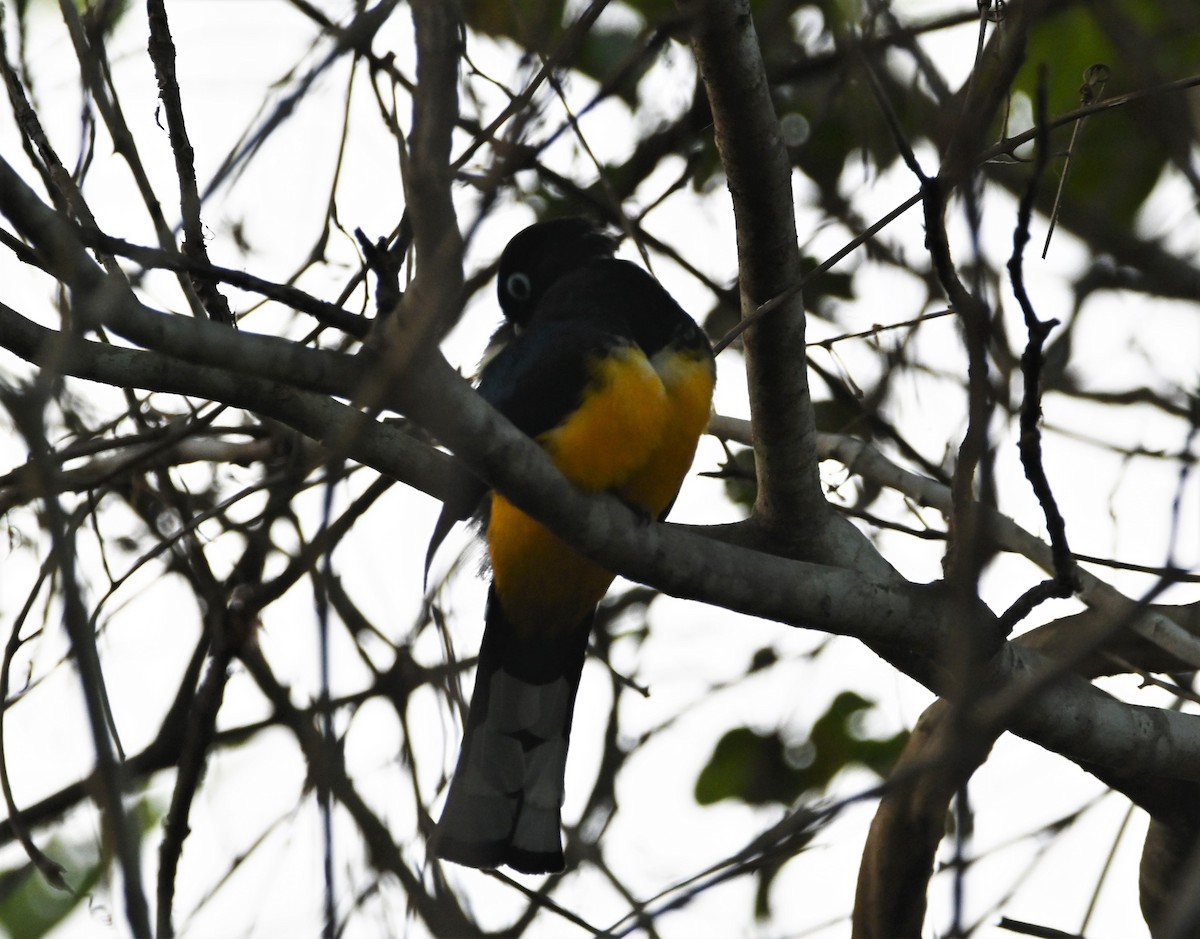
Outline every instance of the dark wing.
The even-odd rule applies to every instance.
[[[579,406],[591,377],[591,363],[623,345],[629,345],[633,342],[586,321],[559,319],[538,323],[513,340],[490,359],[481,373],[478,389],[480,395],[524,433],[535,438],[559,425]],[[482,480],[446,500],[433,532],[425,559],[425,578],[436,551],[454,525],[480,511],[488,487]]]
[[[478,387],[480,395],[523,432],[534,438],[560,425],[577,409],[592,378],[592,364],[621,347],[632,345],[632,340],[588,322],[564,319],[537,323],[493,358],[484,369]]]

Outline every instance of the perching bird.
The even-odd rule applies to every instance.
[[[508,340],[481,370],[478,392],[521,430],[541,443],[563,475],[583,490],[612,492],[649,517],[661,519],[673,502],[708,420],[715,377],[712,347],[700,328],[650,275],[632,263],[613,258],[617,240],[584,218],[566,218],[533,225],[513,237],[501,256],[498,277],[499,302],[507,321],[496,336]],[[436,856],[480,869],[504,865],[529,874],[563,869],[560,812],[572,715],[594,611],[615,576],[583,556],[494,492],[485,518],[492,577],[475,685],[458,762],[432,846]],[[430,555],[460,513],[448,505],[431,544]]]

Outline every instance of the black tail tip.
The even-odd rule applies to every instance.
[[[443,836],[438,832],[431,841],[431,853],[442,860],[477,869],[494,869],[504,866],[521,873],[530,874],[542,874],[557,873],[565,870],[565,859],[562,850],[552,851],[529,851],[501,841],[469,841]]]

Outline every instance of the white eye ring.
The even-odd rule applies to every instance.
[[[518,301],[526,301],[532,296],[532,286],[529,278],[525,273],[517,272],[512,274],[507,278],[505,286],[509,296]]]

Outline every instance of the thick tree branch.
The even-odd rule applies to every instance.
[[[334,63],[352,62],[339,161],[351,148],[349,90],[363,85],[360,59],[367,60],[381,131],[396,141],[405,190],[405,232],[390,247],[396,289],[375,296],[379,320],[179,253],[134,147],[106,58],[110,3],[82,12],[61,0],[82,75],[81,155],[73,181],[24,107],[19,109],[23,142],[50,198],[36,195],[0,160],[0,208],[14,228],[0,233],[0,248],[50,276],[67,326],[49,330],[58,311],[38,310],[30,319],[0,304],[0,344],[39,368],[44,409],[55,405],[66,442],[43,449],[19,475],[52,484],[22,493],[16,472],[0,480],[0,510],[8,497],[51,501],[74,486],[100,486],[77,500],[69,526],[91,519],[107,588],[86,628],[112,615],[110,601],[136,572],[160,557],[209,614],[225,603],[232,582],[249,586],[236,595],[255,611],[310,577],[319,598],[329,597],[373,679],[354,693],[301,710],[252,646],[244,650],[247,666],[275,710],[245,740],[269,724],[285,724],[320,793],[337,793],[380,876],[369,873],[349,915],[360,915],[388,879],[433,932],[460,934],[479,928],[438,869],[422,874],[400,836],[356,794],[329,723],[336,707],[347,713],[372,698],[392,700],[404,731],[400,760],[407,768],[427,755],[411,742],[407,720],[424,720],[428,694],[471,661],[424,669],[340,589],[329,563],[320,563],[394,478],[443,498],[464,474],[482,479],[601,564],[676,595],[787,624],[860,639],[882,658],[944,697],[917,727],[876,822],[891,838],[872,841],[863,868],[863,933],[918,932],[939,822],[954,789],[1006,728],[1061,753],[1154,813],[1162,863],[1151,879],[1168,893],[1187,894],[1193,877],[1177,875],[1192,852],[1200,787],[1200,724],[1194,717],[1117,702],[1086,682],[1114,648],[1141,666],[1200,667],[1200,607],[1148,607],[1083,572],[1081,597],[1094,608],[1007,642],[1005,625],[978,597],[978,575],[994,551],[1006,547],[1045,567],[1050,549],[996,509],[990,486],[989,404],[1011,418],[1004,384],[1016,374],[1007,336],[989,315],[990,258],[981,249],[967,263],[959,242],[946,236],[946,201],[964,198],[977,241],[982,197],[967,181],[984,181],[988,155],[1011,154],[1017,138],[990,146],[1032,23],[1079,0],[1033,0],[1009,5],[1007,21],[979,30],[992,35],[974,78],[955,98],[923,47],[883,7],[865,10],[865,45],[888,51],[878,59],[879,87],[899,103],[901,83],[916,74],[920,88],[888,115],[902,152],[912,141],[935,139],[945,156],[937,181],[922,178],[937,269],[964,317],[971,360],[970,378],[949,376],[970,394],[970,426],[953,489],[903,471],[862,441],[816,434],[804,362],[804,312],[792,192],[797,168],[835,223],[860,231],[866,223],[842,179],[856,147],[879,167],[892,152],[862,126],[860,101],[844,86],[850,62],[833,21],[826,32],[807,32],[795,18],[796,4],[755,6],[758,36],[746,0],[678,0],[684,16],[666,20],[616,70],[592,61],[596,45],[610,49],[609,22],[591,28],[608,0],[592,0],[523,92],[464,59],[460,0],[412,0],[417,70],[411,80],[390,52],[381,57],[370,48],[399,0],[364,2],[342,30],[306,0],[292,4],[320,25],[319,65],[293,69],[275,107],[255,121],[206,196],[234,169],[253,169],[272,157],[259,149]],[[643,217],[693,183],[707,185],[714,167],[699,140],[713,129],[735,207],[753,432],[743,436],[757,446],[759,500],[748,522],[707,528],[645,524],[615,500],[572,489],[541,451],[488,408],[445,363],[435,344],[463,308],[462,248],[451,185],[476,185],[482,196],[460,192],[459,205],[479,206],[469,230],[484,232],[482,217],[508,190],[559,203],[609,205],[573,178],[549,149],[570,124],[541,109],[533,90],[562,64],[602,78],[585,111],[650,61],[653,42],[691,28],[702,83],[686,115],[660,134],[639,132],[641,146],[631,172],[618,166],[612,192],[645,207]],[[120,257],[193,275],[180,277],[186,302],[236,282],[335,326],[365,345],[356,357],[272,336],[237,334],[151,305],[160,276],[123,275]],[[188,716],[206,711],[195,695],[204,642],[157,740],[144,754],[118,766],[131,776],[172,766],[177,787],[160,864],[159,924],[167,932],[192,801],[219,695],[192,729],[192,742],[180,749]],[[956,517],[951,585],[905,581],[849,519],[886,486]],[[133,172],[162,244],[161,251],[117,242],[93,230],[85,206],[73,208],[106,129]],[[215,466],[233,453],[199,447],[212,416],[228,405],[279,420],[323,446],[297,447],[274,423],[238,452],[254,461],[270,461],[257,483],[225,499],[229,478],[218,470],[202,489],[182,492],[176,473],[160,464],[206,453]],[[162,0],[150,0],[151,42],[180,184],[187,251],[204,253],[200,203]],[[627,928],[654,930],[653,916],[678,902],[642,905],[603,859],[614,764],[602,764],[588,814],[568,834],[573,858],[604,873],[636,912]],[[883,376],[841,424],[907,443],[878,413],[906,376],[945,378],[911,334],[880,353]],[[356,460],[385,474],[314,537],[298,497],[313,483],[318,460]],[[1191,300],[1196,272],[1182,262],[1162,265],[1165,252],[1109,227],[1142,269],[1134,273],[1147,294],[1155,282]],[[125,499],[152,546],[115,579],[110,516],[96,507]],[[863,483],[848,513],[831,510],[817,474],[818,459],[839,458]],[[893,273],[907,271],[933,299],[936,275],[905,259],[902,235],[892,244],[867,233]],[[323,236],[360,209],[340,164],[330,189]],[[201,526],[247,542],[226,582],[212,552],[197,536]],[[812,120],[812,141],[784,149],[773,104]],[[127,403],[99,413],[66,375],[121,388]],[[19,18],[20,67],[4,71],[15,104],[36,99]],[[1081,394],[1057,356],[1065,341],[1047,349],[1047,388]],[[717,298],[722,317],[730,292],[683,259],[678,245],[660,245]],[[429,772],[410,773],[416,825],[425,830]],[[487,146],[491,160],[450,163],[451,131],[475,137],[461,160]],[[73,800],[119,788],[104,767],[71,791]],[[1074,283],[1079,303],[1095,283],[1112,284],[1130,276],[1125,269]],[[552,878],[509,932],[522,931],[558,881]],[[862,332],[834,304],[819,306],[845,333]],[[267,493],[278,513],[235,504],[246,494]],[[390,668],[358,638],[370,634],[396,656]],[[300,270],[333,274],[338,260],[312,257]],[[778,75],[822,75],[822,82],[779,87]],[[408,637],[444,628],[436,608]],[[925,475],[943,470],[911,448],[905,453]],[[719,882],[720,875],[675,893],[682,902]],[[615,753],[619,722],[614,698],[606,754]],[[72,477],[80,455],[112,452]],[[1168,413],[1173,392],[1142,390]],[[63,592],[38,582],[29,605],[46,592],[52,601]],[[540,127],[538,145],[521,144],[521,129]],[[529,23],[497,26],[497,35],[517,37]],[[159,537],[163,517],[182,522],[173,534]],[[1083,233],[1092,250],[1108,242],[1093,229]],[[412,128],[405,128],[401,98],[412,103]],[[819,284],[841,299],[843,281]],[[492,132],[515,116],[505,141]],[[401,264],[414,264],[401,294]],[[403,414],[403,423],[377,419],[383,412]],[[1069,560],[1060,538],[1059,571]]]
[[[35,324],[0,303],[0,333],[3,346],[27,361],[58,374],[69,375],[111,385],[199,397],[224,403],[270,417],[331,448],[343,446],[350,457],[443,500],[459,490],[463,480],[475,478],[459,462],[415,438],[402,427],[390,422],[375,422],[357,410],[324,395],[296,389],[278,382],[211,366],[194,365],[151,352],[121,348],[66,336]],[[244,353],[238,345],[252,338],[252,334],[236,333],[208,323],[180,318],[181,323],[199,322],[215,333],[233,336],[232,348]],[[230,362],[235,368],[246,359],[243,353]]]
[[[680,9],[689,17],[693,49],[709,99],[716,142],[732,198],[737,232],[742,316],[746,316],[802,279],[791,188],[791,169],[771,97],[757,37],[746,0],[681,0]],[[828,512],[818,481],[815,445],[815,423],[804,363],[804,307],[799,291],[743,334],[759,482],[755,518],[778,537],[792,540],[816,535]]]
[[[557,476],[543,451],[491,413],[443,363],[416,370],[403,392],[412,396],[408,413],[427,426],[512,501],[590,557],[620,573],[674,595],[794,625],[812,626],[861,639],[906,673],[942,695],[956,691],[957,678],[938,663],[954,633],[969,628],[997,643],[998,622],[979,602],[964,622],[961,600],[952,600],[936,587],[918,587],[753,552],[695,536],[672,525],[637,525],[630,511],[613,499],[583,495]],[[1121,703],[1082,680],[1066,674],[1035,653],[1008,642],[978,668],[980,683],[967,721],[1000,722],[1023,737],[1076,760],[1118,767],[1138,765],[1142,773],[1200,780],[1200,722],[1189,716]]]
[[[853,939],[887,939],[922,935],[927,905],[928,882],[934,869],[936,851],[946,831],[946,813],[951,800],[989,753],[995,738],[989,734],[964,734],[951,705],[943,699],[923,712],[889,778],[889,783],[873,819],[861,861],[853,917]]]
[[[1151,671],[1189,671],[1200,668],[1200,603],[1187,607],[1148,606],[1127,597],[1089,571],[1078,568],[1079,598],[1090,606],[1089,611],[1048,624],[1021,636],[1017,641],[1048,656],[1072,662],[1079,673],[1092,677],[1121,671],[1102,655],[1108,644],[1116,642],[1121,654]],[[897,466],[871,445],[849,435],[817,434],[818,452],[822,460],[837,460],[850,472],[905,495],[921,506],[934,508],[948,518],[954,507],[950,487]],[[1056,564],[1052,547],[993,507],[978,505],[990,546],[1024,556],[1049,574],[1055,574]],[[749,445],[751,437],[748,422],[717,416],[710,427],[719,436]]]
[[[981,603],[972,611],[970,625],[936,586],[915,586],[850,571],[795,561],[726,544],[672,525],[646,524],[616,499],[580,493],[560,476],[543,450],[492,411],[438,355],[410,367],[396,391],[396,404],[442,439],[477,473],[557,534],[605,566],[671,594],[792,625],[814,628],[861,639],[899,668],[939,694],[954,690],[956,678],[939,663],[952,635],[965,627],[999,640],[997,621]],[[1001,713],[981,711],[989,722],[1003,718],[1014,731],[1074,759],[1115,766],[1139,765],[1144,773],[1200,779],[1200,727],[1192,717],[1119,703],[1080,679],[1059,676],[1050,688],[1039,687],[1049,663],[1041,655],[1007,644],[982,667],[981,701],[991,689],[1008,689]],[[367,425],[349,435],[333,421],[344,419],[345,409],[325,413],[303,412],[303,432],[375,448],[381,471],[390,472],[384,447],[364,442],[387,432],[385,425]],[[711,530],[713,537],[742,538],[746,532]],[[231,334],[213,323],[185,320],[218,333]],[[129,381],[115,369],[109,380]]]
[[[400,374],[412,358],[419,357],[454,324],[461,302],[463,245],[450,192],[454,174],[450,164],[451,138],[458,112],[457,81],[462,39],[461,16],[457,0],[416,0],[411,4],[417,41],[417,82],[413,99],[413,124],[410,152],[402,167],[408,215],[411,219],[418,274],[400,302],[399,310],[384,323],[387,375]]]

